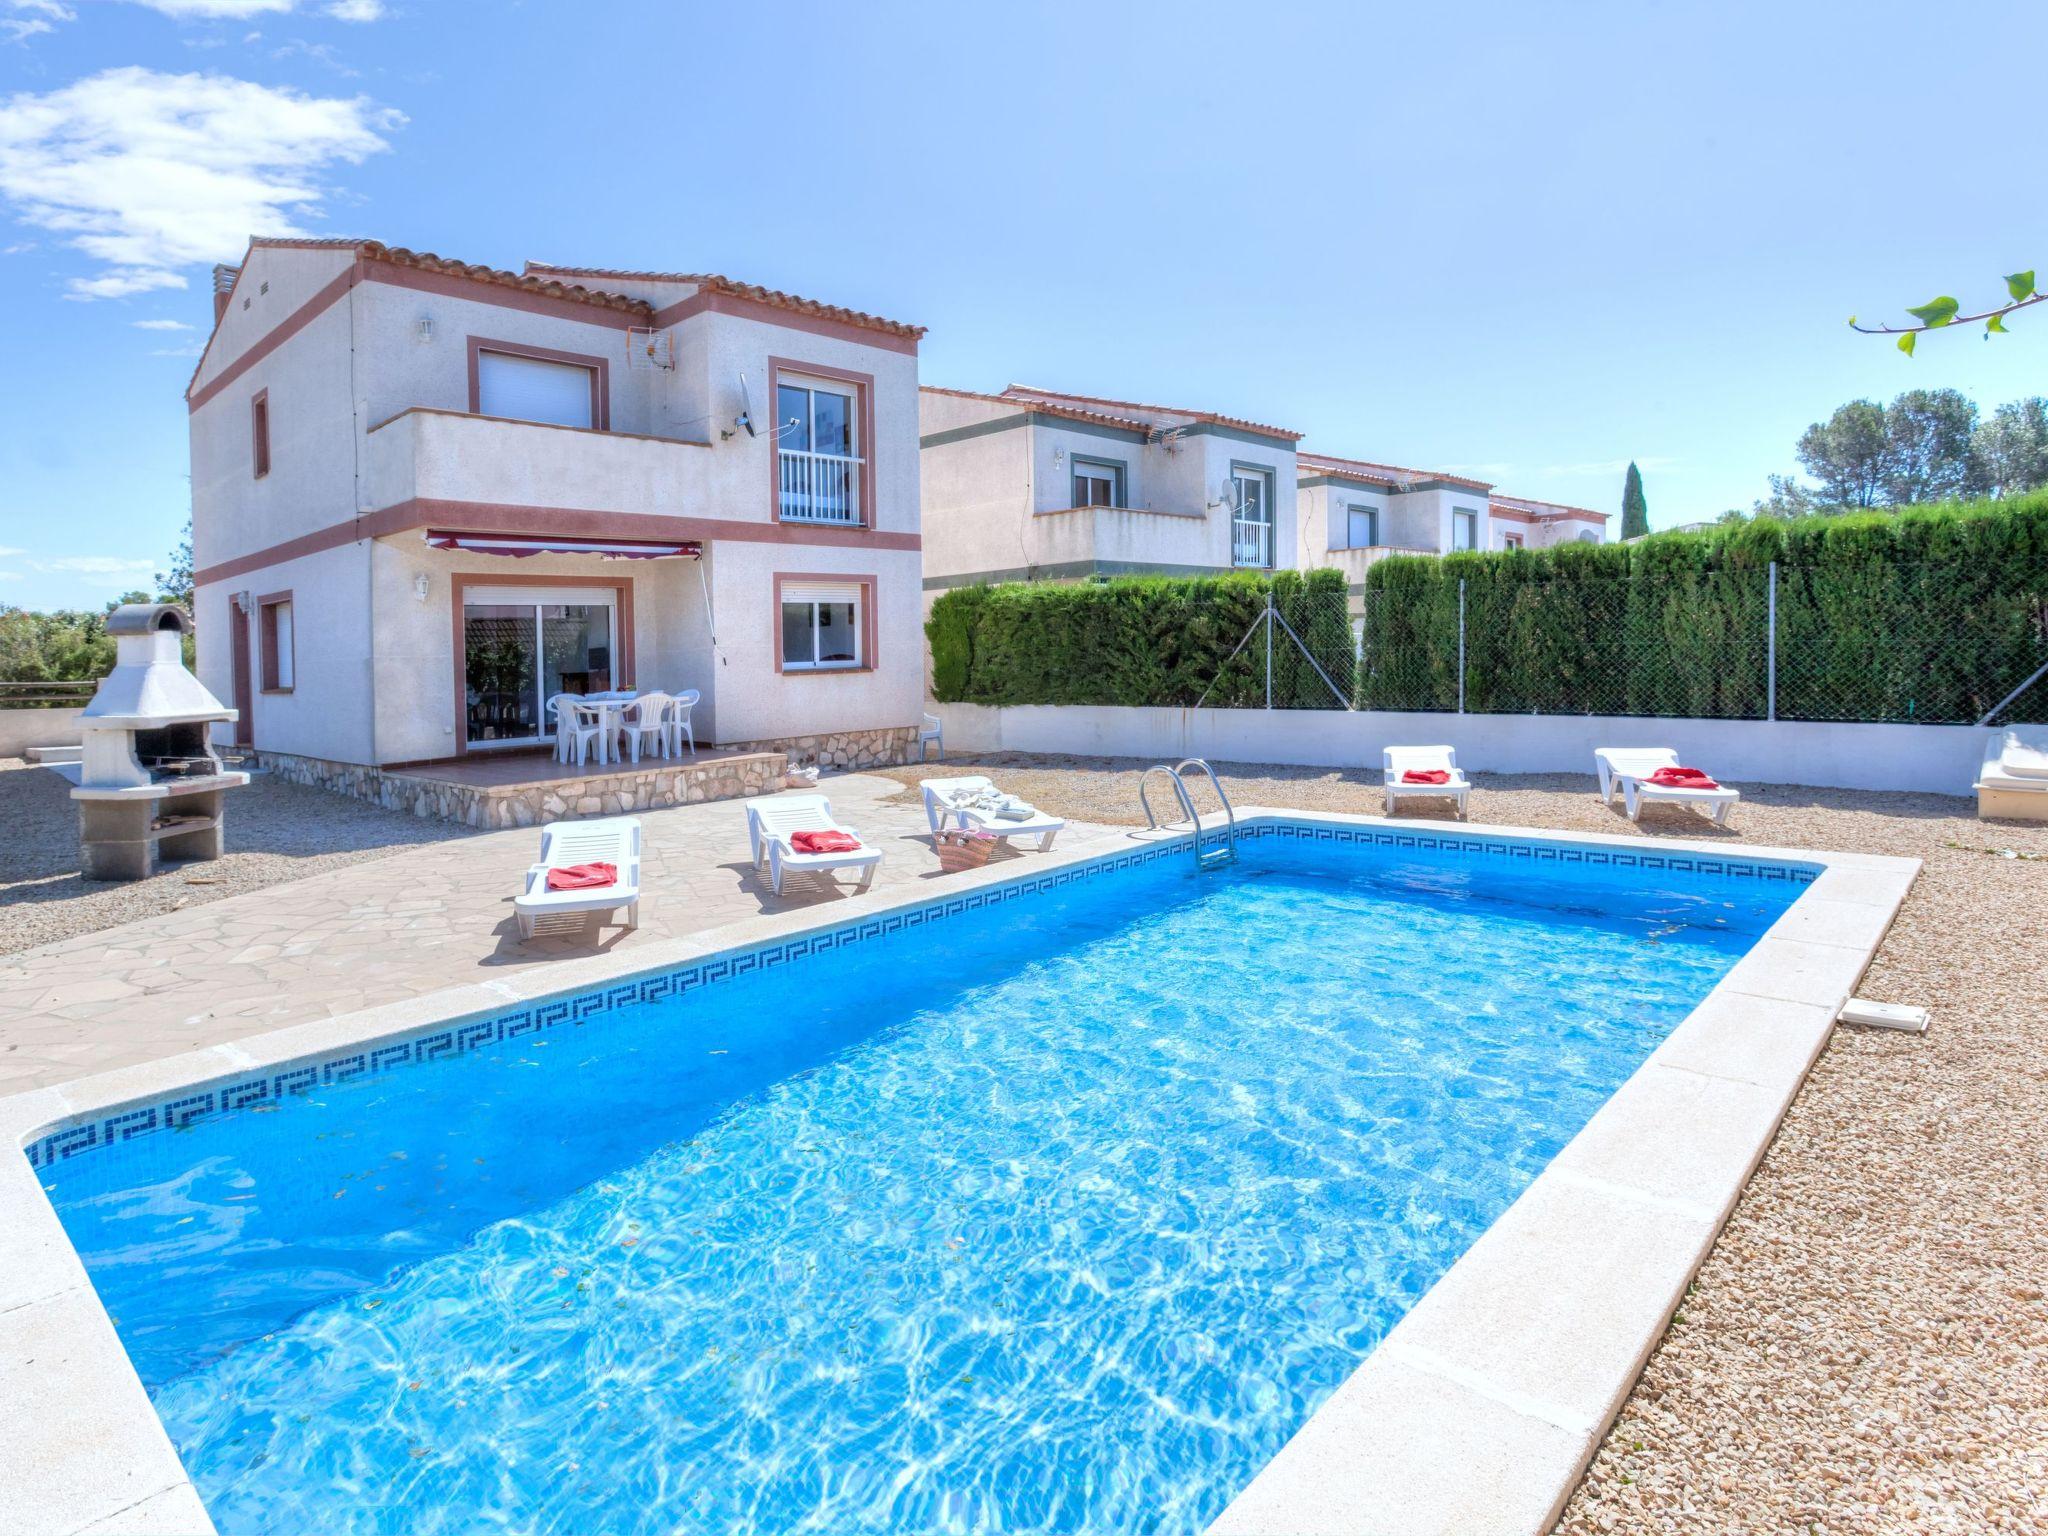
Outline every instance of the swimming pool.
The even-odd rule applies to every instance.
[[[396,1043],[152,1112],[178,1130],[66,1129],[33,1148],[51,1197],[220,1530],[457,1531],[487,1520],[532,1530],[1200,1530],[1789,904],[1809,872],[1789,865],[1267,825],[1229,871],[1193,875],[1185,856],[1137,856],[818,936]]]

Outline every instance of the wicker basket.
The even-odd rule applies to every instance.
[[[950,873],[981,867],[987,864],[998,839],[986,832],[955,829],[940,833],[936,841],[942,871]]]

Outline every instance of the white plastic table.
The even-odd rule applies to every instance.
[[[598,762],[608,765],[617,759],[617,737],[623,728],[623,712],[638,696],[637,691],[612,691],[578,696],[573,706],[580,712],[586,711],[595,716],[598,727]]]

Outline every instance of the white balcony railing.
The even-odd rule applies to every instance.
[[[780,515],[782,520],[858,526],[863,522],[860,493],[863,458],[783,449],[779,454]]]
[[[1232,518],[1232,564],[1241,568],[1267,568],[1273,565],[1273,530],[1270,522],[1239,517]]]

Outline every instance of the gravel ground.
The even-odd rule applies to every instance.
[[[2030,1533],[2048,1532],[2048,988],[2048,826],[1977,822],[1969,799],[1747,785],[1729,840],[1921,857],[1926,867],[1860,991],[1864,996],[1931,1006],[1935,1020],[1925,1038],[1842,1027],[1832,1039],[1561,1520],[1559,1533],[1782,1533]],[[907,785],[926,775],[985,771],[1041,807],[1081,819],[1142,824],[1132,760],[959,756],[945,766],[895,771]],[[1589,776],[1478,776],[1469,802],[1473,821],[1627,833],[1630,823],[1600,806]],[[1231,764],[1219,770],[1236,803],[1378,813],[1377,775]],[[1646,809],[1641,836],[1714,837],[1703,817]]]
[[[89,883],[79,876],[78,816],[66,782],[53,772],[17,759],[0,758],[0,951],[15,952],[471,833],[465,828],[393,812],[320,789],[298,786],[261,774],[227,796],[227,852],[216,862],[171,865],[145,882]]]

